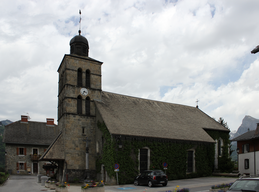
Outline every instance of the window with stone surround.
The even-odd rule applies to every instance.
[[[23,148],[19,147],[15,150],[17,151],[17,155],[26,155],[26,148]]]
[[[24,162],[19,161],[18,163],[17,161],[17,170],[26,170],[26,163]]]

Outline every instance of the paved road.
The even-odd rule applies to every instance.
[[[37,192],[41,191],[40,189],[40,185],[41,184],[37,183],[37,177],[35,176],[33,176],[11,175],[8,180],[7,180],[3,186],[0,186],[0,192]]]
[[[229,183],[233,182],[237,179],[236,178],[216,177],[203,177],[199,178],[187,179],[169,181],[167,187],[157,186],[149,188],[148,186],[136,186],[132,185],[114,186],[105,186],[105,192],[130,192],[128,191],[135,192],[163,192],[174,191],[174,190],[178,184],[179,188],[177,189],[188,188],[189,188],[190,192],[208,192],[212,185],[215,185],[225,183]]]
[[[157,186],[149,188],[148,186],[135,186],[132,184],[127,185],[123,185],[105,186],[105,192],[163,192],[174,191],[174,190],[178,184],[180,189],[185,188],[189,188],[191,192],[208,192],[212,185],[235,182],[236,178],[216,177],[201,177],[203,178],[198,178],[178,180],[169,181],[167,187]],[[54,190],[49,190],[43,186],[39,183],[37,183],[37,176],[29,176],[15,175],[11,175],[8,180],[4,185],[0,186],[0,192],[40,192],[44,191],[51,192]],[[67,192],[81,192],[81,187],[72,185]]]

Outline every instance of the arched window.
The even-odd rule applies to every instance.
[[[90,70],[86,70],[86,88],[90,88]]]
[[[77,98],[77,114],[82,114],[82,98],[83,97],[79,96]]]
[[[88,96],[85,101],[85,107],[86,115],[89,116],[90,116],[90,99]]]
[[[82,87],[82,70],[80,67],[77,72],[77,85],[80,87]]]
[[[139,149],[139,154],[138,158],[139,162],[139,169],[140,173],[141,173],[146,170],[149,170],[150,166],[150,149],[147,147],[143,147],[145,148]]]

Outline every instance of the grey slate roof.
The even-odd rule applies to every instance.
[[[44,160],[42,161],[51,160],[61,160],[65,159],[64,154],[64,141],[63,136],[61,131],[58,135],[48,148],[45,152],[40,158],[39,160]]]
[[[259,134],[257,133],[256,135],[256,130],[253,130],[249,131],[237,137],[232,139],[232,141],[243,141],[255,139],[259,139]]]
[[[215,142],[206,132],[204,129],[206,129],[225,131],[229,132],[229,130],[217,122],[199,109],[195,107],[156,101],[144,99],[111,93],[102,91],[102,101],[95,101],[97,108],[103,119],[110,133],[114,135],[123,135],[158,138],[180,140],[206,142]]]
[[[45,124],[47,123],[39,122],[28,121],[28,123],[21,123],[21,121],[17,121],[15,122],[10,124],[6,126],[5,125],[5,130],[3,140],[4,143],[11,144],[20,144],[41,145],[50,145],[57,136],[59,132],[57,125],[51,126]]]

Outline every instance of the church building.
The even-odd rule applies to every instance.
[[[89,45],[87,39],[80,34],[72,38],[70,42],[70,54],[65,54],[58,69],[59,76],[58,89],[58,125],[60,132],[39,160],[54,162],[58,165],[58,180],[70,181],[92,179],[103,180],[107,183],[116,183],[115,168],[117,168],[120,183],[132,183],[135,176],[144,170],[155,169],[165,169],[169,179],[176,179],[209,175],[220,165],[218,160],[222,155],[223,146],[228,147],[228,140],[229,130],[203,112],[198,107],[194,107],[134,97],[107,92],[102,90],[102,62],[89,57]]]

